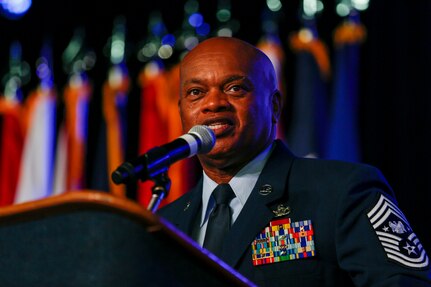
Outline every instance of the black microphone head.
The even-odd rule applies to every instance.
[[[199,137],[202,143],[201,147],[198,152],[199,153],[208,153],[214,147],[216,139],[214,132],[207,126],[203,125],[196,125],[190,129],[188,133],[191,133]]]

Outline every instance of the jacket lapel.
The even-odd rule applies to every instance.
[[[271,156],[263,170],[251,194],[226,239],[221,259],[231,266],[234,267],[260,231],[274,218],[274,214],[270,205],[274,202],[288,196],[285,193],[285,187],[290,168],[293,161],[294,157],[281,141],[276,141],[276,146]],[[267,192],[260,191],[265,189]]]
[[[202,196],[202,186],[203,182],[201,178],[197,185],[193,189],[189,191],[188,197],[184,202],[184,208],[179,212],[183,213],[181,215],[177,216],[175,224],[179,229],[188,235],[191,236],[192,231],[196,220],[199,220],[199,215],[198,213],[200,209]]]

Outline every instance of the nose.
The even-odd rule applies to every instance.
[[[204,98],[202,105],[202,112],[206,113],[209,112],[218,112],[228,110],[231,108],[231,104],[230,104],[228,95],[227,95],[221,91],[215,89],[213,90],[208,91]]]

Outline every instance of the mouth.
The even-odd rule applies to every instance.
[[[213,118],[215,119],[206,120],[203,124],[209,127],[215,134],[217,138],[226,134],[230,131],[232,130],[234,125],[232,120],[225,118]]]

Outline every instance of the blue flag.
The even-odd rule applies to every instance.
[[[335,44],[336,48],[335,55],[335,71],[332,101],[330,112],[330,117],[326,147],[325,158],[343,160],[355,162],[361,160],[358,125],[358,89],[360,45],[364,37],[364,30],[362,26],[355,22],[348,21],[342,24],[337,30],[335,34]]]
[[[289,146],[294,153],[299,156],[310,157],[321,157],[324,150],[324,146],[327,126],[327,80],[330,72],[329,59],[326,48],[320,40],[307,29],[303,29],[298,35],[291,38],[291,47],[297,53],[296,60],[296,75],[292,105],[292,119],[288,134],[288,140]]]

